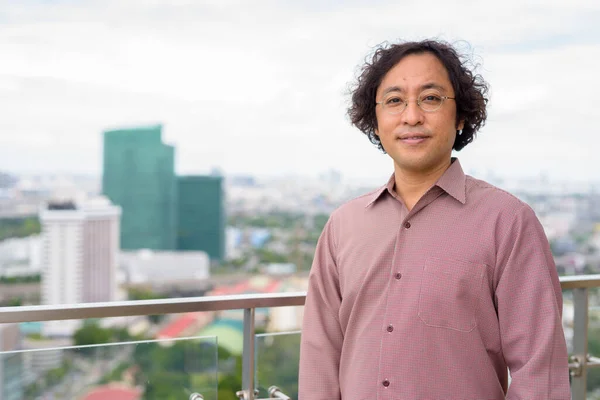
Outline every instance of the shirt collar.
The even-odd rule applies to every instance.
[[[462,204],[466,204],[466,176],[457,158],[452,158],[452,163],[450,166],[440,178],[436,184],[439,187]]]
[[[396,175],[392,174],[387,183],[376,190],[369,195],[369,200],[366,206],[364,207],[368,207],[376,201],[386,190],[392,195],[393,195],[393,191],[395,183],[395,176]]]
[[[452,158],[452,162],[450,166],[439,179],[435,185],[439,187],[462,204],[466,204],[466,177],[458,159],[456,158]],[[395,175],[392,174],[387,183],[376,190],[369,195],[369,201],[365,207],[368,207],[381,197],[381,195],[387,190],[392,196],[395,183]]]

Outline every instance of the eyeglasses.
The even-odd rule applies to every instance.
[[[440,109],[446,99],[455,99],[455,97],[442,96],[438,91],[432,90],[427,90],[422,92],[421,92],[417,98],[417,104],[422,111],[427,112],[434,112]],[[380,102],[376,102],[376,105],[381,105],[382,109],[390,114],[395,115],[402,113],[407,108],[409,100],[403,98],[397,93],[390,93]]]

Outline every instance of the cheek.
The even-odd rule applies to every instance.
[[[382,123],[382,119],[380,117],[378,112],[376,112],[375,119],[375,132],[378,136],[380,133]]]
[[[438,127],[449,135],[454,136],[459,128],[459,124],[456,120],[456,118],[452,113],[448,113],[448,115],[446,115],[438,121]]]
[[[384,136],[394,128],[394,126],[393,121],[390,121],[390,118],[386,118],[385,116],[379,117],[381,116],[377,115],[376,126],[376,132],[380,137]]]

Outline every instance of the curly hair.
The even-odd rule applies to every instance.
[[[461,135],[457,135],[452,149],[459,151],[472,141],[476,133],[485,123],[487,116],[486,106],[487,102],[488,85],[479,74],[474,75],[468,67],[469,59],[459,54],[450,44],[442,41],[426,40],[418,42],[403,42],[391,45],[384,43],[378,46],[362,67],[354,87],[351,91],[351,104],[347,111],[353,125],[365,134],[381,151],[385,152],[379,137],[375,132],[377,128],[376,109],[376,92],[386,74],[407,55],[416,54],[431,53],[439,59],[446,69],[455,94],[457,109],[456,124],[464,120],[464,127]]]

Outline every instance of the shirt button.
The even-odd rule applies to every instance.
[[[392,332],[394,329],[392,325],[388,325],[387,330],[387,332]]]
[[[388,387],[390,384],[389,379],[388,381],[387,379],[382,382],[382,383],[384,387]]]
[[[402,274],[398,272],[398,273],[395,274],[395,279],[400,280],[402,276]]]
[[[404,225],[405,229],[409,229],[411,226],[410,221],[409,223],[408,221],[404,223]]]

